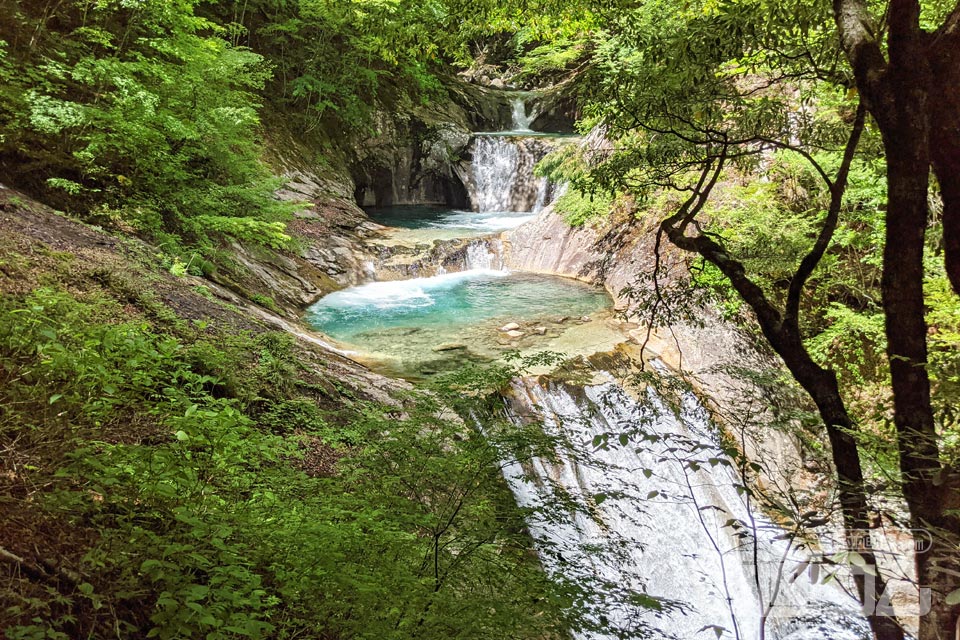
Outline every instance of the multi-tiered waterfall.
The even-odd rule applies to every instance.
[[[509,407],[514,421],[536,420],[550,434],[571,444],[552,455],[504,464],[504,475],[520,506],[530,510],[529,525],[545,567],[602,597],[582,600],[584,627],[572,630],[579,640],[668,637],[686,640],[729,638],[736,640],[863,640],[870,632],[851,599],[836,588],[809,581],[802,573],[804,558],[792,554],[777,527],[745,503],[737,473],[717,445],[715,431],[697,398],[687,394],[672,406],[651,389],[633,397],[608,374],[604,380],[567,386],[524,379],[515,382]],[[309,321],[392,372],[417,377],[517,350],[529,354],[541,349],[568,354],[604,352],[625,338],[605,321],[610,299],[588,285],[559,278],[502,271],[500,241],[490,234],[478,237],[475,231],[507,228],[517,224],[550,201],[552,185],[532,172],[537,162],[563,139],[530,131],[535,115],[523,94],[516,93],[512,104],[513,119],[507,131],[475,134],[469,148],[470,161],[459,168],[474,211],[402,212],[410,229],[440,227],[466,235],[444,240],[454,253],[443,254],[440,242],[431,246],[436,275],[389,282],[373,282],[328,295],[309,310]],[[673,602],[658,615],[651,614],[651,597]],[[746,536],[729,523],[751,523]]]
[[[865,640],[870,631],[851,599],[836,588],[812,582],[803,570],[803,554],[791,553],[779,530],[760,513],[750,513],[741,494],[737,473],[724,461],[705,410],[691,393],[683,397],[678,406],[670,406],[651,388],[635,400],[607,374],[605,381],[574,388],[526,379],[515,382],[511,400],[514,420],[541,420],[545,430],[568,440],[570,448],[552,461],[540,458],[507,465],[503,472],[520,505],[532,510],[529,523],[547,569],[612,591],[601,612],[617,631],[627,637],[671,636],[685,640],[727,638],[747,640]],[[681,609],[661,618],[630,602],[631,591],[675,602]],[[580,640],[600,640],[618,636],[590,632],[576,634]],[[730,522],[757,523],[740,535]],[[580,508],[557,511],[557,504],[580,504]]]

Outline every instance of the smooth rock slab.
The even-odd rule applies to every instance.
[[[466,345],[459,343],[445,343],[433,347],[432,351],[437,352],[442,352],[458,350],[463,350],[468,349]]]

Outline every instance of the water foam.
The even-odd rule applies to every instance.
[[[429,307],[437,303],[437,295],[465,281],[507,276],[509,272],[484,268],[477,268],[460,272],[443,274],[424,278],[415,278],[406,280],[373,282],[331,293],[323,298],[324,307],[332,309],[367,308],[371,307],[381,310],[412,309]]]

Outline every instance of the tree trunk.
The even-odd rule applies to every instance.
[[[798,337],[779,347],[787,354],[780,353],[788,368],[797,380],[813,399],[826,426],[838,482],[838,493],[846,534],[852,538],[851,533],[868,531],[871,526],[870,512],[864,487],[864,479],[856,441],[851,433],[853,425],[841,396],[835,372],[821,367],[811,360]],[[902,640],[905,634],[896,619],[881,612],[866,611],[869,623],[876,640]],[[868,586],[864,574],[857,572],[854,576],[861,603],[876,602],[887,586],[878,573],[872,585],[876,593],[867,593]],[[856,549],[868,565],[877,566],[876,556],[868,549]]]
[[[947,22],[945,31],[934,38],[930,52],[930,61],[932,80],[932,98],[929,103],[932,160],[943,200],[943,246],[947,274],[954,292],[960,294],[960,28]],[[959,608],[936,604],[952,590],[960,587],[960,536],[960,522],[954,514],[960,507],[960,488],[956,477],[941,477],[940,489],[936,494],[942,516],[931,524],[942,534],[936,538],[932,549],[919,560],[917,567],[921,582],[932,586],[934,590],[934,610],[921,623],[921,637],[946,638],[954,639],[951,629],[960,636]]]
[[[882,290],[903,493],[915,528],[929,530],[936,543],[931,550],[914,556],[919,587],[932,590],[931,612],[920,617],[920,640],[956,640],[957,607],[946,604],[944,596],[957,586],[957,576],[940,570],[957,570],[957,521],[945,514],[948,486],[943,481],[927,365],[927,330],[923,289],[925,236],[928,219],[929,170],[935,156],[942,172],[954,170],[957,134],[944,129],[941,122],[932,128],[933,97],[944,93],[933,73],[919,35],[905,31],[898,36],[895,27],[891,27],[890,58],[882,98],[873,102],[872,111],[882,133],[887,164],[888,200]],[[945,233],[956,223],[957,191],[948,175],[946,196]],[[956,259],[955,245],[947,246],[948,266]],[[893,25],[907,20],[893,14]],[[950,103],[952,96],[940,104]]]
[[[944,206],[942,223],[944,256],[947,274],[954,292],[960,295],[960,35],[948,39],[945,35],[942,40],[935,40],[930,53],[931,74],[933,79],[933,97],[929,103],[932,145],[931,150],[933,165],[939,184]]]

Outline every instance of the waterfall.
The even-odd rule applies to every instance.
[[[473,210],[481,212],[525,212],[534,211],[538,201],[547,202],[548,179],[534,176],[534,167],[551,149],[551,145],[542,138],[531,138],[518,136],[479,135],[474,138],[471,148],[473,160],[461,176],[468,189]]]
[[[535,118],[535,115],[532,114],[528,116],[526,102],[525,98],[521,96],[513,99],[511,104],[512,108],[512,127],[514,131],[521,132],[532,132],[530,126]]]
[[[466,248],[464,255],[464,270],[491,270],[498,271],[503,269],[503,262],[501,256],[501,248],[499,240],[491,240],[481,239],[470,243]]]
[[[607,375],[606,381],[571,390],[528,380],[515,382],[511,412],[515,423],[534,417],[548,434],[561,434],[570,441],[569,453],[559,452],[555,461],[540,458],[506,465],[502,471],[520,506],[531,510],[529,525],[546,568],[582,583],[599,582],[679,602],[685,612],[655,616],[626,599],[605,598],[603,614],[620,633],[632,637],[672,636],[686,640],[728,638],[755,640],[761,637],[759,597],[768,603],[778,575],[784,576],[765,630],[769,640],[863,640],[871,635],[854,602],[833,586],[811,582],[805,574],[791,582],[791,574],[802,568],[803,558],[790,555],[784,564],[779,564],[787,543],[778,539],[779,529],[755,512],[759,525],[757,536],[737,537],[728,525],[731,519],[745,520],[749,514],[737,487],[737,473],[713,454],[712,464],[691,465],[682,452],[705,444],[716,449],[715,436],[705,410],[691,393],[676,412],[651,388],[635,400]],[[556,504],[559,495],[576,501],[583,509],[548,511],[545,505]],[[578,640],[606,640],[613,637],[594,632],[578,632]],[[632,435],[624,446],[617,437],[624,432]],[[754,573],[754,551],[759,559],[759,574]],[[609,438],[608,448],[596,447]]]

